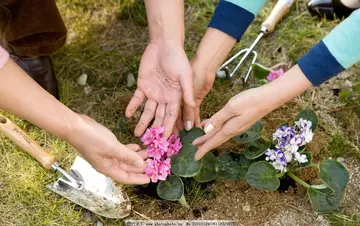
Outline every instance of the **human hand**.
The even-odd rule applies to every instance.
[[[205,96],[208,94],[212,87],[214,82],[217,70],[225,59],[232,48],[236,44],[236,39],[219,30],[209,27],[206,32],[200,43],[194,58],[191,60],[191,64],[193,72],[193,83],[196,105],[195,107],[189,106],[188,104],[184,103],[182,114],[183,126],[186,130],[190,130],[194,125],[197,127],[201,127],[200,116],[200,106]]]
[[[271,106],[266,106],[267,102],[262,97],[261,88],[254,88],[240,93],[230,99],[226,105],[219,111],[209,119],[203,122],[205,135],[194,140],[193,144],[198,146],[201,145],[196,153],[195,158],[197,160],[201,159],[207,152],[221,145],[234,136],[242,133],[264,116],[271,111]]]
[[[165,126],[164,137],[169,137],[179,114],[181,104],[182,100],[191,107],[195,107],[193,91],[191,66],[185,53],[182,46],[177,43],[162,40],[164,41],[151,42],[147,47],[143,55],[140,63],[139,74],[137,85],[138,85],[133,97],[127,107],[126,112],[126,117],[132,117],[140,105],[147,99],[144,111],[135,129],[135,135],[139,137],[144,133],[153,118],[155,119],[153,124],[157,126]]]
[[[282,105],[312,86],[311,82],[306,77],[297,64],[281,77],[267,84],[257,88],[252,88],[238,94],[230,99],[226,105],[218,112],[209,119],[203,122],[205,135],[194,140],[193,144],[199,146],[200,146],[195,156],[196,161],[200,159],[209,151],[219,146],[234,136],[242,133],[271,111]]]
[[[146,166],[144,161],[147,157],[146,151],[139,151],[140,147],[135,144],[124,145],[119,142],[114,134],[109,130],[89,117],[83,115],[79,115],[71,130],[68,141],[97,171],[123,184],[146,184],[150,182],[150,179],[144,174]]]
[[[193,73],[193,86],[195,98],[195,103],[196,103],[195,107],[191,107],[191,106],[185,103],[183,104],[182,113],[182,119],[186,130],[190,130],[194,127],[201,127],[200,111],[200,107],[205,97],[210,91],[214,83],[216,72],[216,70],[213,71],[209,70],[207,66],[203,64],[196,56],[191,60],[191,64]],[[178,127],[180,126],[182,125],[178,125]]]

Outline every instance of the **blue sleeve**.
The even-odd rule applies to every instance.
[[[352,13],[349,17],[332,30],[323,40],[316,45],[305,55],[297,62],[299,66],[305,75],[312,83],[312,84],[317,86],[360,61],[360,8]]]
[[[209,24],[209,27],[215,28],[224,32],[233,37],[238,41],[239,41],[255,17],[264,5],[267,0],[220,0],[220,1],[216,8],[213,16]]]

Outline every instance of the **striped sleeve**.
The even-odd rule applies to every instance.
[[[317,86],[360,61],[360,8],[351,14],[348,18],[343,21],[336,27],[321,41],[316,45],[305,55],[297,62],[299,66],[305,75],[312,83],[312,84]]]
[[[264,5],[267,0],[220,0],[220,1],[216,8],[213,16],[209,24],[209,27],[215,28],[224,32],[233,37],[239,41],[255,17]]]

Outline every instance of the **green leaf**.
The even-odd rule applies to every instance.
[[[309,166],[312,162],[312,153],[310,152],[304,152],[301,154],[305,154],[307,158],[308,162],[304,163],[300,163],[299,166],[301,167],[305,167]]]
[[[216,171],[216,167],[217,159],[212,152],[209,152],[202,158],[201,163],[201,169],[200,171],[194,178],[197,182],[202,183],[208,182],[215,179],[217,175]]]
[[[244,179],[250,165],[251,165],[252,161],[247,159],[244,155],[244,154],[232,152],[225,152],[220,155],[218,161],[216,165],[217,176],[219,180],[239,180]]]
[[[302,110],[297,116],[295,120],[296,121],[300,119],[301,118],[308,120],[312,122],[312,131],[315,131],[318,125],[318,118],[314,111],[310,110]]]
[[[332,211],[338,208],[340,205],[343,198],[343,194],[334,192],[334,191],[327,187],[323,187],[317,186],[320,188],[315,188],[314,186],[310,186],[307,191],[311,202],[311,204],[314,210],[320,213],[323,213]]]
[[[199,161],[195,161],[195,154],[197,150],[197,147],[189,143],[184,143],[179,153],[171,158],[171,172],[175,174],[176,175],[183,177],[192,177],[199,173],[201,166],[201,162]]]
[[[349,173],[345,167],[342,164],[335,160],[327,160],[322,162],[321,162],[319,166],[319,178],[327,184],[329,188],[333,190],[338,193],[342,193],[346,187],[349,181]]]
[[[184,130],[180,131],[180,137],[182,144],[190,143],[190,144],[197,138],[204,135],[205,134],[201,128],[194,127],[194,128],[189,131]]]
[[[257,63],[253,64],[252,65],[252,70],[255,78],[259,80],[262,79],[266,79],[266,78],[269,74],[270,73],[270,69],[269,69],[264,66]]]
[[[262,122],[260,121],[258,121],[246,131],[242,134],[238,135],[232,138],[236,141],[236,142],[241,144],[245,143],[249,143],[257,140],[261,137],[261,133],[264,127]]]
[[[251,186],[261,190],[271,191],[275,191],[280,185],[280,181],[276,176],[276,171],[274,167],[269,163],[265,161],[261,161],[259,162],[253,163],[249,168],[247,173],[246,174],[246,180]]]
[[[264,144],[256,141],[251,143],[250,143],[246,146],[245,151],[245,157],[249,159],[255,159],[263,155],[268,148],[270,147],[271,143],[272,142],[267,142]]]
[[[165,181],[160,181],[158,184],[157,189],[157,193],[160,198],[167,200],[174,201],[181,200],[179,199],[183,196],[184,190],[184,186],[182,181],[178,176],[172,175],[168,175],[168,176]]]

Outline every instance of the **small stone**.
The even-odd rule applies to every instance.
[[[87,82],[87,78],[88,78],[87,74],[83,73],[85,74],[83,74],[78,78],[77,83],[81,86],[85,86]]]
[[[225,78],[226,76],[226,72],[221,70],[222,71],[217,71],[216,74],[217,77],[220,78]]]
[[[103,223],[102,222],[98,220],[96,223],[96,226],[103,226]]]
[[[341,163],[345,161],[345,159],[341,157],[339,157],[338,156],[337,161]]]
[[[320,215],[316,218],[320,221],[323,221],[324,219],[325,218],[321,215]]]
[[[85,86],[84,89],[85,96],[86,95],[90,94],[91,90],[92,90],[90,86]]]
[[[242,205],[242,210],[245,212],[249,212],[250,210],[250,205],[244,205],[243,207]]]
[[[127,75],[127,85],[125,85],[129,88],[133,87],[136,83],[136,80],[134,75],[130,73],[130,74]]]
[[[349,88],[353,87],[353,83],[351,81],[347,80],[345,82],[345,86],[349,87]]]

